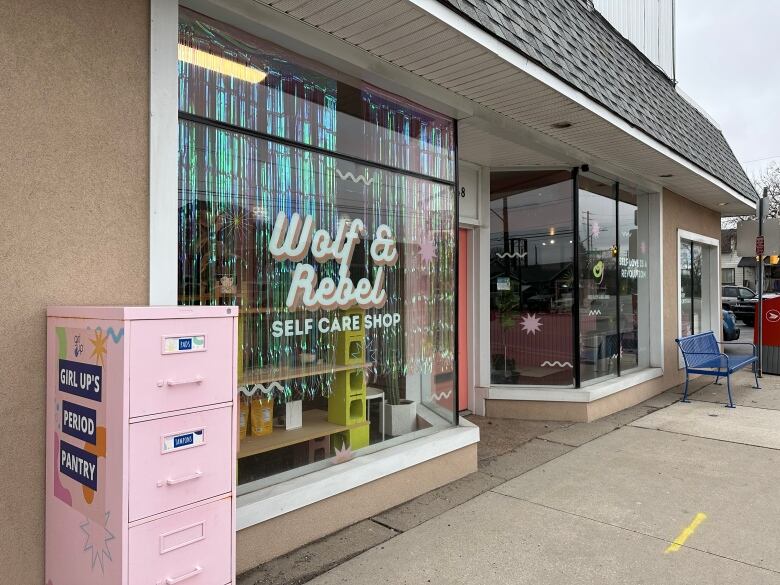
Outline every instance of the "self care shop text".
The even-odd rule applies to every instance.
[[[384,289],[385,267],[394,267],[398,260],[398,252],[390,227],[382,223],[376,228],[375,237],[369,247],[369,253],[375,267],[373,284],[366,278],[361,278],[355,285],[349,277],[349,269],[355,248],[361,237],[367,233],[364,224],[360,219],[342,218],[338,224],[336,236],[332,237],[325,229],[313,229],[313,218],[307,215],[304,219],[296,212],[289,218],[283,210],[277,215],[269,245],[270,254],[279,261],[289,260],[297,263],[310,253],[320,265],[332,260],[339,263],[338,282],[328,276],[319,281],[314,266],[306,263],[296,264],[286,302],[288,310],[303,308],[309,311],[343,309],[348,309],[356,305],[362,309],[381,308],[386,304],[387,294]],[[315,319],[291,320],[272,322],[272,335],[276,337],[305,335],[311,332],[315,325]],[[322,333],[361,329],[360,316],[353,315],[339,318],[321,318],[316,321],[317,330]],[[364,315],[364,325],[367,329],[394,326],[400,322],[400,314]]]

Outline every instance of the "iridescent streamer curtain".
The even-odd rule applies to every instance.
[[[268,246],[278,214],[311,216],[315,227],[336,235],[341,220],[361,220],[366,227],[349,265],[349,277],[355,282],[364,277],[373,283],[380,269],[368,251],[380,225],[388,225],[397,244],[398,263],[384,269],[385,306],[365,310],[366,314],[399,314],[400,323],[365,330],[369,380],[389,393],[404,394],[404,377],[410,374],[451,375],[454,367],[455,173],[455,138],[453,121],[202,16],[182,9],[179,36],[179,304],[237,304],[240,308],[240,375],[300,365],[303,355],[324,364],[333,363],[334,336],[315,327],[301,335],[273,336],[272,325],[277,321],[332,318],[334,310],[288,309],[285,303],[297,262],[275,259]],[[276,401],[330,395],[333,376],[325,374],[286,381]],[[317,263],[310,254],[301,260],[315,267],[318,279],[340,279],[338,262]]]

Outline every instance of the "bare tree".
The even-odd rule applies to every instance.
[[[752,181],[758,192],[763,194],[764,188],[767,188],[767,198],[765,202],[768,218],[780,218],[780,165],[777,163],[773,163],[758,173],[753,175]],[[727,217],[722,219],[722,229],[736,228],[739,221],[755,219],[755,216],[741,216]]]

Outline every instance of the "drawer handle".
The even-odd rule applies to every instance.
[[[182,582],[203,572],[203,568],[199,566],[196,566],[193,571],[190,572],[175,578],[169,577],[165,579],[165,585],[174,585]]]
[[[197,471],[194,473],[189,475],[174,479],[167,479],[165,483],[169,486],[171,486],[183,483],[194,480],[199,478],[203,475],[203,471]],[[158,480],[157,486],[162,488],[163,482],[159,481]]]
[[[204,380],[204,376],[199,375],[194,378],[182,380],[175,380],[169,379],[163,383],[163,380],[158,380],[157,385],[159,387],[163,387],[164,385],[171,386],[175,386],[191,384],[201,384]]]

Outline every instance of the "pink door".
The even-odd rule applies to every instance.
[[[469,272],[468,253],[469,230],[461,228],[459,232],[458,273],[458,313],[457,317],[458,335],[458,411],[468,409],[469,375],[469,345],[470,333],[468,323],[468,309],[470,301],[468,293]]]

